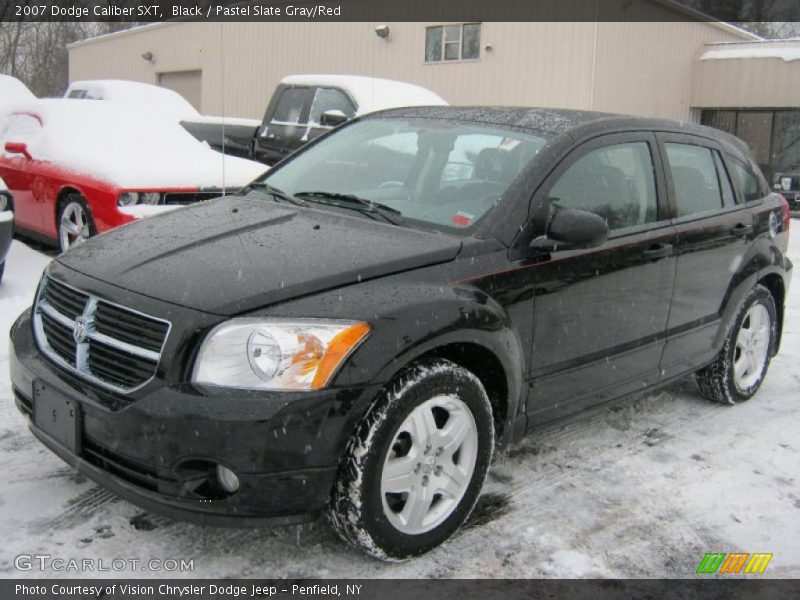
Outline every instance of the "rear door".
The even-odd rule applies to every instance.
[[[254,143],[254,158],[269,165],[274,164],[303,145],[307,134],[309,111],[315,88],[307,86],[293,86],[279,85],[276,89]]]
[[[674,293],[667,331],[668,338],[661,364],[664,378],[693,370],[714,357],[714,338],[720,323],[722,309],[734,275],[752,237],[754,217],[745,205],[737,202],[731,175],[722,157],[721,148],[713,141],[693,136],[663,133],[658,135],[669,189],[670,206],[677,235],[676,251],[677,259]]]
[[[604,135],[584,144],[567,157],[545,183],[535,202],[546,201],[565,207],[588,210],[602,216],[610,228],[609,239],[600,247],[584,250],[554,251],[548,260],[528,270],[534,296],[533,348],[530,368],[533,392],[526,411],[533,423],[547,421],[659,381],[659,361],[664,347],[675,269],[674,253],[675,231],[670,221],[655,137],[648,132]]]

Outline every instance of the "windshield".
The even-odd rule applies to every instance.
[[[384,212],[390,211],[402,221],[414,220],[457,229],[470,227],[496,204],[510,184],[546,143],[546,138],[509,129],[429,119],[368,119],[353,124],[329,136],[262,178],[272,187],[307,201],[365,210],[371,202]],[[342,195],[355,196],[343,204]]]

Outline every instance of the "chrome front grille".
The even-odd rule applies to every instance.
[[[35,306],[33,321],[36,338],[42,352],[59,365],[90,381],[117,391],[130,392],[144,385],[154,377],[170,327],[168,322],[107,301],[83,292],[47,276],[43,280]]]

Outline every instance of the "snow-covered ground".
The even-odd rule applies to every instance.
[[[705,552],[774,552],[764,577],[800,577],[800,373],[797,363],[800,346],[800,281],[790,289],[783,347],[757,397],[733,408],[706,402],[689,378],[654,394],[608,405],[542,429],[495,461],[485,492],[468,526],[446,545],[421,558],[399,564],[385,564],[366,558],[338,541],[323,520],[306,526],[256,530],[227,530],[183,524],[150,515],[83,479],[37,442],[14,407],[7,372],[6,342],[0,342],[0,507],[0,576],[54,576],[54,572],[19,573],[13,565],[18,554],[45,554],[66,559],[193,559],[195,577],[691,577]],[[50,258],[15,240],[0,289],[0,336],[5,340],[12,321],[30,302],[41,271]],[[790,257],[800,264],[800,222],[795,219]],[[112,574],[151,577],[177,573],[133,571]],[[63,573],[67,576],[92,576],[88,573]]]

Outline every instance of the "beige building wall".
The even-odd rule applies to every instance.
[[[800,40],[708,45],[701,49],[693,68],[691,101],[693,106],[719,108],[758,108],[763,107],[786,108],[800,108]],[[740,55],[742,58],[724,58],[702,59],[703,55],[716,52],[730,56]]]
[[[424,63],[425,27],[432,24],[409,22],[389,23],[390,39],[382,40],[374,34],[375,23],[163,23],[75,44],[69,50],[70,79],[122,78],[156,84],[163,73],[198,70],[202,71],[201,113],[261,118],[275,86],[282,77],[296,73],[341,73],[385,77],[411,82],[430,88],[453,104],[500,104],[575,108],[684,119],[693,118],[689,100],[692,81],[692,62],[701,46],[709,42],[742,40],[742,35],[714,24],[688,20],[681,22],[646,23],[542,22],[484,22],[481,34],[481,56],[479,60],[428,64]],[[152,63],[141,58],[145,52],[153,53]]]

